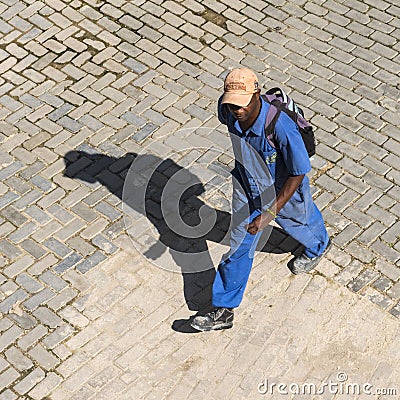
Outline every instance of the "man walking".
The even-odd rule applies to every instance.
[[[248,68],[233,69],[226,77],[224,84],[224,93],[219,102],[218,115],[219,121],[227,126],[232,138],[236,138],[253,149],[266,164],[276,193],[276,199],[267,209],[263,207],[260,190],[255,177],[255,163],[245,156],[236,164],[233,173],[234,178],[232,205],[233,228],[231,232],[231,248],[226,258],[221,261],[218,267],[212,289],[212,303],[214,310],[202,316],[195,317],[190,325],[198,330],[203,331],[232,328],[234,315],[233,309],[240,305],[252,266],[255,248],[262,230],[274,219],[286,232],[306,247],[303,254],[295,258],[291,269],[294,274],[305,273],[313,270],[331,245],[322,216],[312,199],[307,173],[311,170],[310,160],[296,123],[285,113],[280,113],[275,125],[275,146],[271,146],[265,134],[265,122],[270,104],[261,97],[257,76]],[[248,210],[245,220],[242,215],[244,208]]]

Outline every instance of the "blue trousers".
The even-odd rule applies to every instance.
[[[230,251],[224,256],[217,269],[212,290],[212,303],[214,307],[234,308],[240,306],[252,266],[255,250],[261,235],[261,231],[254,236],[247,232],[246,227],[255,217],[261,214],[261,209],[256,207],[239,185],[234,183],[233,187],[232,210],[232,225],[230,236]],[[329,240],[322,215],[312,199],[308,180],[306,176],[299,189],[285,205],[278,214],[276,221],[288,234],[306,247],[304,252],[309,258],[321,255],[325,249]]]

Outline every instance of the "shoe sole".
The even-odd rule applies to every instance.
[[[304,273],[308,273],[314,270],[318,264],[320,262],[318,261],[312,268],[304,269],[303,269],[299,271],[291,270],[292,274],[297,275],[303,274]]]
[[[315,269],[324,256],[329,252],[332,247],[332,243],[330,239],[329,242],[326,248],[322,254],[321,255],[319,259],[313,267],[308,269],[303,269],[297,272],[292,270],[291,272],[295,275],[300,275],[298,274],[306,273],[310,272]]]
[[[190,323],[190,326],[197,330],[204,332],[204,331],[221,330],[225,329],[229,329],[233,327],[233,323],[221,324],[216,326],[210,327],[202,327],[194,323]]]

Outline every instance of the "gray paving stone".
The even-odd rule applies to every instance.
[[[73,215],[66,210],[64,208],[57,204],[53,204],[53,205],[47,208],[47,211],[59,220],[61,223],[66,224],[71,221],[73,220]],[[64,197],[63,202],[65,202],[65,198]]]
[[[3,372],[10,364],[2,357],[1,356],[0,363],[0,372]]]
[[[120,219],[120,220],[109,226],[104,233],[108,238],[113,239],[114,239],[127,228],[125,223],[123,219]]]
[[[332,192],[335,194],[339,194],[345,190],[345,186],[333,179],[328,177],[327,175],[323,175],[317,179],[315,183],[321,186],[325,189],[330,192]]]
[[[43,341],[43,343],[48,349],[52,349],[58,345],[75,332],[74,328],[69,325],[65,323],[63,323],[63,324],[46,337]],[[55,363],[58,363],[58,360],[53,356],[51,356],[49,361],[49,368],[53,368],[50,366]],[[50,353],[45,352],[48,354]]]
[[[324,192],[315,199],[314,200],[315,204],[317,205],[320,210],[322,210],[327,206],[328,206],[330,202],[334,199],[334,197],[333,195],[329,193]]]
[[[364,167],[360,166],[360,164],[354,161],[347,157],[344,157],[338,161],[337,165],[349,172],[353,175],[357,177],[360,177],[364,175],[367,171],[368,170]]]
[[[16,303],[24,300],[29,296],[24,290],[20,289],[18,289],[4,300],[0,303],[0,311],[3,313],[9,312]]]
[[[5,353],[8,362],[14,366],[17,370],[21,371],[26,370],[32,367],[33,365],[32,361],[25,356],[24,355],[19,349],[15,347],[10,347]]]
[[[15,325],[11,327],[0,336],[0,350],[2,351],[6,348],[13,343],[22,335],[23,331],[22,329]]]
[[[85,260],[79,263],[76,267],[76,269],[80,272],[84,274],[97,265],[106,259],[106,258],[107,257],[100,252],[98,251],[96,252]]]
[[[26,255],[6,267],[3,272],[8,277],[12,278],[16,276],[27,268],[34,263],[34,259],[31,257],[27,255]]]
[[[47,326],[50,328],[55,328],[61,325],[62,321],[62,319],[56,314],[47,308],[43,307],[40,307],[34,311],[33,314],[42,324]]]
[[[31,349],[28,353],[40,366],[47,370],[53,369],[58,363],[59,365],[59,360],[52,354],[46,350],[40,345],[36,345],[35,347]]]
[[[58,239],[53,238],[49,238],[43,242],[43,245],[47,247],[48,249],[52,251],[57,255],[62,258],[67,256],[68,255],[73,251],[70,249],[62,243],[57,240]]]
[[[364,288],[367,285],[376,279],[380,275],[375,271],[366,269],[352,281],[347,285],[352,291],[357,292]]]
[[[370,206],[366,212],[367,214],[372,216],[383,224],[389,227],[395,223],[397,219],[393,214],[373,204],[373,205]]]
[[[2,275],[2,280],[3,284],[1,286],[1,291],[5,294],[10,294],[14,292],[18,289],[18,287],[13,281],[5,279],[5,277],[6,276]]]
[[[28,310],[31,311],[38,307],[39,305],[44,304],[51,299],[56,295],[54,292],[47,288],[45,288],[27,300],[23,303],[24,307]]]
[[[388,179],[382,177],[370,171],[368,171],[364,176],[363,178],[367,184],[368,183],[371,186],[373,186],[378,189],[384,192],[388,191],[389,189],[393,187],[393,182],[392,182]]]
[[[20,312],[16,313],[12,312],[9,314],[9,318],[13,320],[16,324],[25,330],[29,330],[33,328],[36,324],[36,320],[30,315],[26,312],[22,310],[22,315]]]
[[[364,211],[365,210],[372,204],[376,202],[382,195],[381,191],[374,188],[373,188],[369,190],[365,193],[365,194],[361,196],[359,200],[356,201],[354,205],[358,208]]]
[[[392,206],[396,204],[396,201],[390,197],[386,195],[384,195],[376,202],[377,206],[378,206],[386,210],[390,209]]]
[[[40,259],[41,258],[46,254],[46,250],[36,242],[33,240],[28,238],[24,240],[20,243],[20,247],[30,254],[31,255],[36,259]]]
[[[3,20],[2,20],[0,24],[0,32],[4,33],[8,33],[12,31],[13,29],[13,27]]]
[[[51,220],[50,216],[41,209],[35,205],[32,205],[24,210],[24,213],[28,215],[36,221],[41,225],[45,225],[47,223],[51,221]]]
[[[36,161],[36,162],[32,164],[19,173],[20,177],[21,177],[24,179],[28,180],[45,168],[45,164],[41,161]]]
[[[91,130],[96,131],[97,131],[104,127],[104,124],[88,114],[85,115],[79,119],[79,121],[81,124],[86,126],[90,128]]]
[[[3,161],[3,165],[11,164],[13,161],[14,160],[12,156],[5,151],[1,150],[0,149],[0,153]],[[6,129],[4,128],[2,127],[2,129]],[[4,139],[4,134],[3,137]]]
[[[5,331],[13,325],[13,323],[7,318],[2,318],[2,320],[0,322],[0,332],[4,332]],[[5,365],[4,360],[2,357],[2,370],[4,370],[4,367],[9,366],[7,365],[9,364]]]
[[[0,209],[15,201],[15,200],[19,198],[19,197],[16,193],[8,191],[5,195],[4,195],[0,197]]]
[[[41,190],[46,193],[48,192],[54,187],[52,182],[38,175],[36,175],[30,180],[33,185],[34,185]]]
[[[36,293],[41,290],[43,289],[43,285],[26,273],[23,273],[18,275],[16,279],[16,283],[21,286],[29,292],[32,293]]]
[[[92,206],[99,202],[101,200],[105,199],[110,194],[108,190],[106,188],[102,187],[92,193],[83,200],[88,206]],[[114,173],[116,172],[120,172],[121,171],[115,170],[110,165],[110,171]]]
[[[72,191],[61,200],[60,203],[61,207],[56,204],[54,206],[51,210],[54,216],[59,220],[64,223],[68,218],[69,222],[73,217],[66,209],[69,209],[75,205],[79,204],[90,192],[90,189],[82,186],[77,189]],[[86,172],[80,172],[78,176],[83,178],[84,180],[86,175],[90,181],[94,181],[93,175]]]
[[[103,142],[98,148],[109,156],[115,157],[117,158],[122,157],[125,153],[124,149],[123,151],[119,146],[117,146],[110,142]],[[99,183],[98,187],[100,185]]]
[[[391,247],[388,246],[382,242],[378,240],[373,243],[371,247],[372,249],[373,250],[379,254],[387,260],[391,261],[392,263],[396,263],[400,258],[400,252],[397,251]]]
[[[391,289],[393,285],[392,281],[384,276],[380,276],[378,279],[373,282],[372,287],[382,292],[386,292],[390,289]]]
[[[363,270],[363,266],[360,262],[356,261],[352,261],[349,265],[344,268],[339,274],[334,277],[335,280],[341,284],[346,285],[358,276],[359,273]]]
[[[394,214],[395,215],[399,216],[400,214],[400,208],[398,203],[396,203],[390,210],[390,212]],[[389,221],[389,218],[388,219]]]
[[[345,251],[352,255],[355,259],[359,260],[365,264],[370,264],[376,257],[376,255],[366,247],[365,247],[359,242],[357,237],[357,241],[353,241],[348,244],[345,249]]]
[[[56,108],[61,107],[64,103],[64,101],[57,96],[51,93],[47,93],[47,92],[39,96],[39,98],[48,104]]]
[[[350,189],[348,189],[337,199],[331,204],[332,209],[339,212],[342,212],[354,202],[359,196],[356,192]]]
[[[40,368],[36,368],[14,386],[14,390],[21,395],[25,394],[31,389],[39,382],[45,377],[45,372]]]
[[[397,318],[400,318],[400,302],[398,302],[389,312],[394,316]]]
[[[8,387],[12,382],[19,378],[20,375],[14,368],[10,367],[4,372],[0,375],[0,390],[4,390],[3,389]],[[12,397],[12,392],[11,394],[8,390],[8,395],[10,399],[13,399],[17,397]]]
[[[344,176],[339,179],[339,182],[353,189],[359,193],[362,194],[366,193],[370,187],[368,184],[364,183],[364,181],[349,174],[345,174]]]
[[[97,217],[97,214],[94,212],[88,207],[82,203],[78,203],[73,207],[71,209],[73,212],[86,221],[90,223],[94,221]]]
[[[67,225],[56,233],[55,237],[61,241],[61,242],[65,242],[68,239],[76,235],[76,234],[84,229],[86,225],[82,220],[73,217]]]
[[[116,246],[108,240],[102,235],[96,235],[92,240],[93,244],[98,247],[106,253],[109,254],[115,253],[118,249],[118,247]]]
[[[2,394],[2,395],[4,398],[4,400],[13,400],[17,399],[17,395],[13,394],[15,393],[13,392],[9,389],[5,390]]]
[[[129,58],[123,62],[123,65],[129,68],[135,72],[139,74],[142,73],[148,69],[145,65],[137,61],[132,58]]]
[[[57,123],[74,133],[77,133],[81,129],[83,125],[76,121],[66,116],[64,116],[57,121]]]
[[[119,218],[122,214],[117,210],[113,207],[112,207],[106,202],[103,201],[99,203],[94,207],[95,210],[109,218],[112,222],[113,221]]]
[[[72,253],[62,261],[56,265],[53,269],[57,274],[62,274],[66,271],[71,268],[75,265],[80,261],[82,260],[82,256],[76,253]]]
[[[359,227],[354,224],[350,224],[347,226],[341,231],[338,235],[334,237],[333,242],[340,246],[343,246],[348,243],[356,237],[358,236],[361,231]]]
[[[14,100],[11,96],[5,95],[0,97],[0,104],[12,111],[16,111],[23,106],[22,105],[19,101]]]
[[[9,240],[10,240],[15,243],[19,243],[23,240],[27,238],[29,236],[35,231],[37,227],[36,223],[32,222],[27,222],[29,223],[25,223],[22,227],[18,229],[8,236]]]
[[[21,213],[15,209],[11,206],[8,207],[2,210],[2,214],[6,219],[14,224],[14,225],[19,226],[23,224],[27,221],[27,218]]]
[[[57,312],[62,308],[72,301],[72,300],[76,298],[78,294],[77,290],[68,287],[61,292],[55,297],[48,302],[47,305],[52,309]]]
[[[31,346],[43,337],[48,333],[47,329],[41,325],[38,325],[35,327],[23,336],[18,341],[18,345],[21,349],[25,351]]]
[[[136,141],[137,142],[141,142],[147,138],[150,135],[157,129],[157,126],[153,124],[146,124],[146,125],[133,135],[132,134],[132,139]]]
[[[67,285],[65,281],[61,279],[60,278],[49,271],[47,271],[40,275],[39,279],[46,284],[58,292],[65,288]]]
[[[377,305],[384,310],[387,309],[393,305],[393,301],[387,296],[371,288],[367,288],[366,293],[368,299],[373,303]]]
[[[130,112],[126,112],[126,113],[121,116],[121,117],[131,124],[139,128],[144,126],[146,124],[146,120]]]
[[[28,206],[35,202],[42,197],[42,195],[38,190],[34,189],[28,193],[23,196],[18,200],[13,203],[14,207],[19,210],[22,210]]]
[[[381,235],[381,239],[382,239],[385,241],[390,244],[395,243],[400,237],[400,222],[397,222],[392,226],[385,232]]]
[[[0,171],[0,178],[2,181],[17,173],[19,171],[25,167],[25,166],[22,162],[18,161],[14,161],[13,163],[4,168]]]
[[[16,258],[17,256],[21,254],[21,250],[17,247],[12,244],[7,240],[0,240],[0,248],[2,252],[3,255],[10,259]],[[0,226],[1,233],[5,236],[9,233],[15,230],[15,228],[11,223],[7,222]]]
[[[35,262],[33,266],[28,269],[28,273],[35,276],[39,275],[45,270],[49,268],[54,265],[57,261],[57,258],[52,254],[48,254],[40,260]]]
[[[388,295],[393,299],[397,299],[400,298],[400,282],[398,282],[392,286],[388,291]]]
[[[382,235],[382,233],[387,230],[387,227],[382,224],[379,222],[375,222],[375,223],[365,230],[363,232],[358,238],[359,241],[367,245],[369,245]]]
[[[44,379],[29,392],[29,395],[36,400],[42,399],[44,398],[50,393],[61,383],[62,379],[61,377],[57,375],[53,372],[50,372]]]

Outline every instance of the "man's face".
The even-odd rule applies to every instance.
[[[259,108],[259,92],[253,93],[253,95],[248,105],[246,106],[240,106],[232,104],[227,104],[229,110],[240,123],[244,123],[256,118],[258,114]]]

